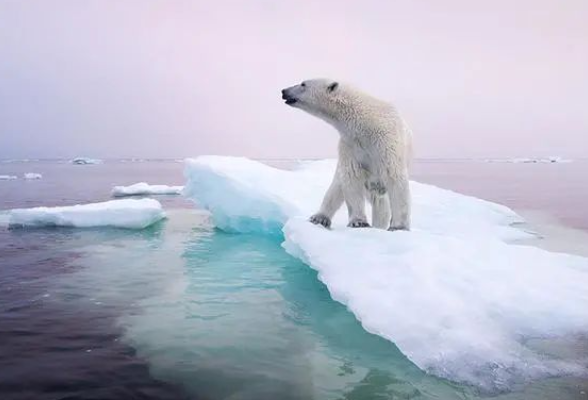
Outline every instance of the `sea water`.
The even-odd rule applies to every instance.
[[[205,213],[199,212],[179,198],[163,198],[169,219],[143,231],[108,229],[77,230],[73,229],[0,230],[0,398],[35,398],[68,396],[118,398],[275,399],[443,399],[487,397],[473,388],[456,384],[425,374],[406,359],[393,343],[366,332],[346,308],[333,300],[312,269],[283,251],[280,238],[249,234],[229,234],[214,229]],[[45,177],[35,182],[2,182],[12,185],[10,192],[0,185],[0,207],[70,204],[81,201],[105,201],[113,184],[129,184],[143,180],[153,184],[182,184],[180,163],[106,164],[99,166],[33,167]],[[493,393],[499,399],[585,399],[588,384],[581,378],[556,378],[513,389],[511,393]],[[431,168],[435,172],[456,167],[439,164]],[[584,216],[575,225],[582,226],[586,221]],[[577,351],[587,351],[579,341]],[[44,182],[44,186],[35,188],[33,184]],[[533,192],[529,186],[521,192]]]

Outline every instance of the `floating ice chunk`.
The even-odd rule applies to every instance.
[[[90,165],[101,164],[104,162],[103,161],[99,159],[95,159],[84,157],[78,157],[71,160],[70,163],[78,165]]]
[[[539,162],[548,163],[568,163],[572,161],[572,160],[563,158],[558,156],[550,156],[539,160],[541,161]]]
[[[42,179],[42,175],[40,173],[36,173],[30,172],[24,174],[24,179],[29,180],[35,180]]]
[[[144,182],[140,182],[129,186],[115,186],[112,191],[112,196],[117,197],[131,196],[150,195],[180,195],[184,186],[150,185]]]
[[[327,160],[302,163],[299,168],[291,171],[274,168],[253,160],[242,158],[214,156],[205,156],[186,160],[185,174],[187,182],[183,193],[211,213],[216,227],[227,231],[280,233],[285,222],[291,217],[300,216],[308,217],[317,211],[334,174],[336,160]],[[507,239],[516,239],[530,236],[510,224],[523,221],[516,213],[504,206],[416,182],[411,182],[413,205],[413,226],[417,229],[423,229],[434,233],[464,236],[492,235]],[[344,206],[334,218],[334,226],[345,226],[348,220]]]
[[[386,338],[395,343],[406,356],[422,369],[439,376],[476,385],[489,390],[504,389],[514,382],[555,375],[586,372],[586,360],[551,358],[524,345],[528,339],[561,336],[588,331],[588,258],[549,252],[529,246],[510,245],[496,239],[470,240],[418,230],[392,233],[374,229],[345,229],[327,230],[300,219],[292,219],[284,228],[286,240],[284,246],[291,254],[302,259],[318,272],[319,279],[326,284],[333,299],[345,304],[368,331]]]
[[[164,218],[165,214],[159,202],[153,199],[125,199],[121,200],[113,200],[105,202],[71,206],[57,207],[39,207],[27,209],[16,209],[9,212],[9,227],[36,227],[59,226],[85,228],[96,227],[110,227],[136,229],[143,229]]]
[[[11,175],[0,175],[0,180],[14,180],[18,179],[17,176]]]

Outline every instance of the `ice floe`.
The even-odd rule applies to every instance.
[[[17,176],[11,175],[0,175],[0,180],[14,180],[18,179]]]
[[[104,162],[103,161],[99,159],[95,159],[84,157],[78,157],[73,159],[69,162],[72,164],[79,165],[92,165],[101,164]]]
[[[112,191],[112,196],[117,197],[131,196],[166,195],[180,195],[184,186],[151,185],[145,182],[141,182],[128,186],[115,186]]]
[[[503,158],[495,159],[486,159],[485,162],[496,163],[569,163],[573,160],[563,158],[559,156],[547,156],[549,157],[535,158],[515,158],[501,159]]]
[[[425,371],[455,381],[469,383],[490,391],[503,390],[516,383],[550,376],[587,373],[587,356],[572,352],[549,353],[536,344],[556,339],[562,341],[588,333],[588,259],[512,243],[530,235],[512,223],[523,222],[513,211],[504,206],[412,181],[413,205],[413,230],[409,232],[390,232],[373,229],[351,229],[345,227],[345,212],[338,212],[331,231],[312,225],[306,220],[318,207],[334,172],[335,163],[331,160],[308,163],[293,171],[279,170],[248,159],[208,156],[186,161],[185,173],[187,182],[184,193],[210,212],[217,227],[229,231],[283,234],[285,249],[314,268],[334,299],[346,305],[367,330],[394,342],[409,359]]]
[[[9,211],[8,223],[10,227],[46,227],[57,226],[82,228],[105,227],[110,227],[134,229],[143,229],[164,218],[165,214],[160,203],[153,199],[123,199],[90,204],[56,207],[38,207],[26,209],[17,209]]]
[[[42,174],[38,173],[28,172],[30,173],[25,173],[23,177],[27,180],[37,180],[42,179]]]

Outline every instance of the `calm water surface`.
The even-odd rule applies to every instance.
[[[160,198],[169,215],[168,220],[140,232],[111,229],[59,229],[9,230],[0,227],[0,399],[463,399],[488,397],[472,389],[428,376],[410,363],[392,343],[365,332],[351,314],[331,298],[314,271],[282,251],[279,239],[253,235],[232,235],[213,230],[204,214],[196,211],[188,201],[177,197]],[[415,164],[413,178],[519,208],[546,211],[570,225],[588,230],[588,213],[582,206],[588,202],[588,163],[546,165],[421,162]],[[0,164],[0,174],[21,175],[26,172],[41,172],[45,177],[39,181],[0,181],[0,210],[41,205],[65,205],[109,199],[111,186],[145,181],[155,184],[183,184],[182,164],[173,162],[111,163],[95,166],[78,166],[48,162]],[[492,394],[496,399],[587,399],[588,383],[582,379],[558,378],[516,388],[512,393]],[[286,168],[293,163],[278,163]]]

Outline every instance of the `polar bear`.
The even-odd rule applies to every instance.
[[[325,121],[337,129],[340,135],[338,150],[338,162],[334,178],[325,196],[319,211],[310,218],[311,222],[329,228],[334,215],[345,201],[348,209],[350,227],[369,227],[364,208],[366,197],[372,206],[372,223],[374,227],[392,230],[410,230],[411,203],[408,171],[411,155],[411,131],[394,106],[360,91],[346,84],[326,79],[312,79],[282,90],[282,97],[287,105],[303,110]]]

